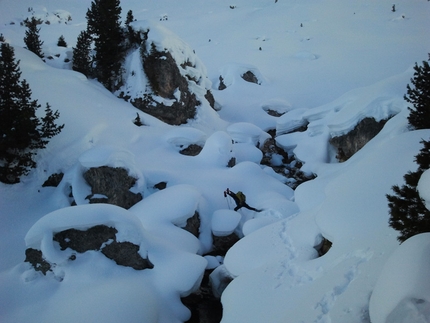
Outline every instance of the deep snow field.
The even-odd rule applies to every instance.
[[[216,112],[203,103],[195,120],[181,126],[170,126],[140,111],[81,74],[71,71],[64,58],[70,58],[79,32],[86,28],[85,14],[91,0],[0,0],[0,32],[14,48],[23,75],[41,106],[48,101],[66,127],[37,156],[38,167],[16,185],[0,185],[0,323],[21,322],[149,322],[170,323],[187,321],[191,314],[179,299],[197,289],[205,268],[216,268],[212,277],[214,285],[227,273],[235,278],[222,293],[223,323],[300,323],[430,323],[430,232],[416,236],[399,245],[396,232],[388,226],[389,213],[385,195],[391,193],[391,185],[402,184],[404,173],[417,167],[413,160],[421,147],[420,141],[430,139],[430,130],[411,131],[407,125],[408,105],[403,99],[415,64],[427,59],[430,51],[430,2],[425,0],[398,0],[392,13],[392,0],[237,0],[233,1],[195,0],[121,1],[123,19],[131,8],[139,26],[148,24],[160,32],[153,38],[168,47],[182,43],[183,54],[199,60],[198,72],[206,76],[220,111]],[[119,266],[96,251],[79,255],[74,262],[52,242],[52,234],[69,228],[86,229],[99,223],[117,227],[118,239],[139,244],[142,256],[148,256],[155,268],[141,271]],[[81,176],[85,169],[104,165],[126,168],[138,180],[132,192],[141,192],[145,199],[128,210],[105,204],[88,204],[90,189]],[[269,129],[277,129],[277,142],[304,163],[302,170],[317,177],[292,190],[270,168],[258,165],[262,155],[255,145],[265,141]],[[328,138],[347,133],[364,117],[374,117],[377,121],[390,117],[383,130],[348,161],[338,164]],[[40,35],[45,55],[55,57],[46,63],[24,48],[25,27],[19,24],[32,14],[51,23],[41,25]],[[233,231],[244,237],[230,249],[225,258],[204,256],[211,248],[211,233],[228,235]],[[24,262],[26,247],[39,248],[56,267],[44,277]],[[230,210],[232,201],[223,197],[225,188],[246,193],[248,203],[264,211],[257,213],[242,208],[238,213]],[[198,210],[202,220],[199,239],[179,227]],[[205,144],[201,153],[194,157],[179,154],[180,145]],[[327,254],[319,258],[314,248],[324,236],[334,244]],[[64,172],[63,182],[56,188],[41,186],[50,174]],[[251,69],[262,84],[246,83],[239,75]],[[309,123],[305,132],[285,134],[299,123]],[[425,199],[430,175],[419,183]],[[68,49],[55,46],[61,34],[66,38]],[[132,123],[138,111],[145,126],[137,127]],[[169,184],[160,192],[152,187],[163,180]],[[219,75],[223,76],[227,89],[218,91]],[[277,118],[266,113],[268,108],[285,114]],[[70,207],[69,186],[78,206]],[[225,167],[231,157],[236,157],[237,166]],[[130,69],[137,68],[131,56],[127,58]],[[145,86],[138,82],[133,87]]]

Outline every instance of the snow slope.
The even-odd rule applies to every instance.
[[[179,299],[198,288],[205,267],[213,268],[223,262],[217,273],[236,277],[222,294],[223,322],[414,322],[429,322],[428,306],[430,299],[423,274],[429,268],[422,256],[428,250],[427,234],[416,236],[399,247],[395,231],[388,227],[388,208],[385,196],[394,184],[401,184],[405,173],[416,168],[413,159],[421,147],[419,141],[430,138],[430,130],[410,131],[407,126],[407,103],[402,99],[412,75],[414,63],[427,59],[430,46],[430,6],[427,0],[399,0],[393,13],[390,1],[292,0],[185,1],[180,3],[169,0],[150,2],[122,0],[123,16],[131,8],[139,26],[146,26],[148,20],[159,27],[167,45],[188,44],[186,54],[198,65],[203,87],[210,86],[221,111],[201,109],[196,119],[183,126],[170,126],[138,110],[109,92],[96,82],[70,70],[69,58],[79,32],[85,28],[85,14],[92,1],[24,1],[0,0],[0,32],[14,48],[24,78],[29,82],[34,98],[59,110],[65,128],[37,157],[38,167],[17,185],[0,184],[0,322],[185,322],[191,315]],[[80,254],[74,262],[51,239],[53,233],[72,227],[83,229],[98,224],[108,224],[116,227],[123,238],[138,244],[154,265],[154,269],[139,271],[119,266],[96,251]],[[132,190],[145,198],[129,210],[107,205],[87,205],[89,188],[81,176],[87,168],[104,165],[124,168],[138,180]],[[260,167],[261,152],[255,147],[267,138],[269,129],[276,129],[278,144],[296,155],[304,164],[303,170],[317,175],[316,179],[302,184],[293,192],[270,169]],[[379,120],[392,116],[381,132],[347,162],[338,164],[327,140],[332,136],[346,133],[367,116]],[[40,32],[46,57],[53,56],[45,63],[22,47],[25,29],[19,22],[32,15],[50,22],[42,25]],[[202,256],[211,249],[212,232],[222,235],[233,231],[244,237],[227,252],[226,259]],[[24,261],[26,247],[39,247],[56,266],[47,276],[34,272]],[[224,198],[223,191],[227,188],[246,193],[248,203],[264,211],[257,213],[247,210],[231,211],[232,201]],[[202,220],[199,239],[180,228],[197,210]],[[58,188],[40,187],[49,175],[61,171],[66,175]],[[179,154],[180,146],[205,143],[202,152],[194,157]],[[325,237],[334,244],[328,253],[319,258],[315,248]],[[261,84],[247,83],[239,76],[250,69]],[[426,179],[423,174],[419,193],[427,200]],[[290,129],[308,123],[305,132],[286,134]],[[69,47],[60,49],[55,42],[63,34]],[[135,56],[126,59],[130,70],[138,70]],[[139,127],[132,124],[137,112],[145,126]],[[223,76],[227,89],[218,91],[219,76]],[[160,182],[167,182],[167,189],[159,191],[153,186]],[[267,114],[267,109],[285,113],[281,118]],[[78,206],[70,208],[70,186]],[[225,167],[233,156],[239,162],[234,168]],[[410,284],[395,284],[392,280],[404,278]]]

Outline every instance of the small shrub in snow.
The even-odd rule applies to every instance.
[[[61,35],[58,40],[57,45],[57,46],[62,47],[67,47],[67,44],[63,35]]]

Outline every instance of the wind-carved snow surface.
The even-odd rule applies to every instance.
[[[199,108],[195,119],[182,126],[170,126],[132,106],[81,74],[71,71],[67,62],[78,35],[86,26],[85,14],[91,2],[2,0],[0,4],[0,32],[14,48],[22,73],[42,107],[47,102],[60,112],[59,123],[66,123],[64,130],[36,155],[37,167],[17,185],[0,185],[0,322],[126,322],[167,323],[188,321],[190,312],[179,299],[197,289],[206,268],[215,269],[211,277],[223,305],[223,323],[299,322],[312,323],[377,322],[429,323],[428,266],[428,235],[418,235],[398,246],[397,233],[388,226],[389,212],[385,195],[390,193],[392,185],[401,185],[405,172],[416,169],[414,158],[421,148],[420,140],[430,138],[430,130],[410,131],[407,121],[408,111],[403,96],[413,74],[412,64],[428,58],[429,2],[400,0],[392,13],[392,2],[385,1],[236,1],[235,5],[219,2],[177,1],[144,2],[131,0],[122,2],[123,14],[131,8],[137,20],[131,25],[146,32],[158,50],[169,50],[180,66],[181,75],[191,78],[191,91],[202,96],[210,88],[217,102],[217,113],[206,102]],[[88,251],[69,261],[70,250],[60,251],[51,235],[68,228],[84,229],[100,223],[116,227],[121,240],[131,241],[142,247],[140,251],[155,267],[140,271],[120,266],[97,251]],[[112,205],[87,205],[91,189],[82,176],[87,168],[100,166],[122,167],[138,180],[132,191],[143,194],[143,200],[126,211]],[[302,171],[318,175],[315,179],[302,184],[294,192],[273,169],[259,165],[262,154],[259,148],[268,137],[267,130],[277,130],[276,142],[304,164]],[[381,132],[346,162],[338,163],[328,142],[331,137],[346,133],[365,117],[388,120]],[[71,14],[72,22],[44,24],[39,24],[44,53],[55,57],[46,63],[22,47],[25,28],[18,23],[30,15],[29,6],[37,12]],[[124,92],[136,97],[146,93],[147,85],[138,48],[125,57]],[[55,266],[45,277],[22,261],[27,247],[39,248]],[[212,234],[227,234],[233,231],[242,238],[224,257],[204,255],[211,251]],[[222,194],[226,188],[246,194],[248,204],[263,211],[257,213],[243,208],[234,213],[234,202]],[[181,228],[197,213],[202,221],[198,238]],[[40,187],[49,175],[61,172],[65,175],[58,187]],[[181,156],[180,149],[191,144],[204,146],[198,156]],[[429,201],[427,171],[419,182],[420,197]],[[332,242],[332,248],[320,258],[316,249],[326,239]],[[259,84],[247,82],[240,76],[247,71],[254,72]],[[69,48],[56,47],[59,35],[64,34]],[[137,112],[144,126],[133,124]],[[221,75],[226,88],[218,90]],[[270,110],[284,115],[278,117],[268,114]],[[221,278],[234,279],[228,286]],[[77,206],[70,207],[72,193]],[[226,166],[235,158],[235,167]],[[160,183],[167,187],[159,191]]]

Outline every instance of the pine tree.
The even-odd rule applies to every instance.
[[[87,31],[81,31],[78,37],[76,46],[73,50],[73,58],[72,69],[81,73],[82,73],[88,77],[92,77],[91,56],[90,57],[91,49],[91,45],[92,39],[90,35]]]
[[[62,47],[67,47],[67,44],[63,35],[61,35],[58,40],[57,45],[57,46]]]
[[[404,176],[405,184],[400,187],[396,185],[392,187],[394,195],[387,195],[388,203],[390,214],[389,225],[400,232],[398,239],[401,243],[413,235],[425,232],[430,232],[430,212],[426,207],[417,190],[417,186],[421,176],[425,170],[430,169],[430,141],[424,141],[420,142],[424,145],[419,154],[414,158],[418,165],[417,171],[413,172],[409,172]]]
[[[49,141],[46,139],[50,139],[55,136],[59,134],[64,127],[64,124],[59,126],[55,124],[55,119],[56,121],[59,117],[59,112],[57,111],[53,112],[49,104],[47,102],[45,110],[45,116],[40,120],[42,121],[41,126],[41,137],[43,138],[42,142],[44,146],[43,145],[43,149]]]
[[[14,52],[13,48],[7,43],[2,43],[0,47],[0,164],[0,181],[9,184],[18,183],[21,176],[28,174],[31,168],[36,167],[36,163],[33,158],[37,149],[41,149],[45,147],[49,139],[60,132],[64,125],[60,126],[55,125],[54,121],[59,117],[58,111],[53,112],[48,105],[46,111],[46,116],[39,120],[36,115],[36,111],[40,106],[37,101],[31,99],[31,90],[26,80],[20,80],[21,74],[19,67],[19,61],[15,61]]]
[[[26,48],[31,51],[35,54],[42,58],[44,57],[42,50],[42,47],[43,43],[40,39],[39,34],[40,28],[37,28],[39,21],[34,17],[33,17],[28,21],[27,22],[27,29],[25,33],[24,41],[26,45]]]
[[[128,28],[129,26],[129,24],[134,21],[134,17],[132,11],[133,10],[129,10],[127,13],[125,24]]]
[[[117,87],[121,67],[121,63],[124,53],[122,45],[123,39],[123,35],[121,27],[120,18],[121,9],[119,0],[93,0],[91,6],[87,13],[87,24],[88,32],[93,36],[95,47],[95,53],[94,61],[96,65],[96,76],[101,83],[107,88],[112,91]]]
[[[406,101],[413,104],[413,108],[409,108],[410,112],[408,119],[409,124],[415,129],[430,129],[430,67],[428,61],[423,61],[423,65],[419,67],[416,63],[413,70],[415,70],[414,77],[411,81],[413,88],[409,85],[407,85],[407,94],[403,97]],[[430,59],[430,53],[429,55],[429,61]]]

